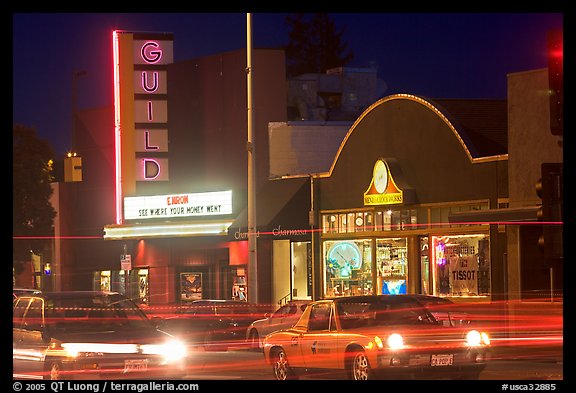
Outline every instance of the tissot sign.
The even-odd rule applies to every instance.
[[[197,216],[206,216],[225,215],[232,214],[232,191],[221,191],[219,192],[212,192],[188,194],[178,194],[132,197],[128,197],[124,198],[124,215],[126,220],[137,220]]]

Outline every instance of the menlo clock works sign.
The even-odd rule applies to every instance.
[[[404,203],[404,191],[398,187],[392,176],[387,162],[383,159],[378,159],[374,166],[372,179],[370,185],[364,194],[364,205],[387,205]]]

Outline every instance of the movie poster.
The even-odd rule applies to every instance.
[[[180,293],[181,291],[180,300],[183,301],[190,301],[200,299],[202,299],[202,273],[195,273],[187,272],[185,273],[180,273]]]

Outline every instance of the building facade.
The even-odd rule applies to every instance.
[[[257,301],[275,305],[289,299],[311,299],[367,293],[426,293],[468,301],[510,299],[532,288],[546,288],[546,279],[534,280],[533,273],[553,275],[561,291],[562,269],[538,266],[537,231],[522,223],[536,221],[538,199],[530,193],[538,177],[540,162],[562,162],[562,145],[546,133],[547,101],[537,93],[546,87],[546,70],[509,75],[509,100],[441,100],[400,93],[378,99],[352,120],[287,121],[287,109],[294,98],[286,94],[284,53],[280,50],[255,50],[254,96],[257,162]],[[147,305],[181,304],[198,298],[255,299],[248,291],[247,148],[246,52],[242,50],[191,60],[152,66],[132,64],[123,70],[131,81],[132,94],[120,106],[131,108],[130,129],[120,139],[128,149],[120,150],[127,166],[118,170],[118,114],[114,106],[78,112],[76,141],[82,161],[82,181],[59,184],[57,196],[57,239],[53,267],[55,289],[102,289],[123,292]],[[139,45],[152,39],[172,37],[135,35],[127,45]],[[526,138],[544,147],[541,154],[527,154]],[[160,108],[160,121],[148,123],[151,108]],[[143,121],[136,121],[140,104],[144,109]],[[524,167],[529,168],[525,177],[520,174]],[[119,194],[118,179],[124,181]]]

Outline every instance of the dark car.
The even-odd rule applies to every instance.
[[[296,323],[307,306],[312,301],[308,300],[292,300],[278,308],[277,310],[272,313],[267,313],[263,319],[258,319],[251,323],[246,332],[246,340],[251,350],[262,350],[263,338],[271,332],[291,327]]]
[[[371,379],[376,377],[395,378],[423,378],[478,379],[480,372],[486,367],[490,345],[490,339],[487,333],[467,326],[454,326],[441,323],[433,315],[417,298],[411,295],[366,295],[320,300],[310,303],[296,324],[291,328],[274,332],[264,338],[264,354],[266,363],[272,366],[275,378],[281,380],[297,378],[300,374],[331,371],[355,380]]]
[[[268,305],[258,305],[236,300],[193,300],[190,304],[180,308],[175,314],[164,317],[160,325],[165,330],[182,338],[189,344],[196,346],[203,346],[206,351],[225,351],[232,345],[245,345],[245,336],[248,326],[254,321],[263,317],[270,310]]]
[[[160,330],[156,326],[133,301],[117,293],[93,291],[73,291],[23,295],[17,298],[13,310],[13,378],[56,379],[120,379],[179,378],[185,375],[187,352],[184,344],[173,336]]]

